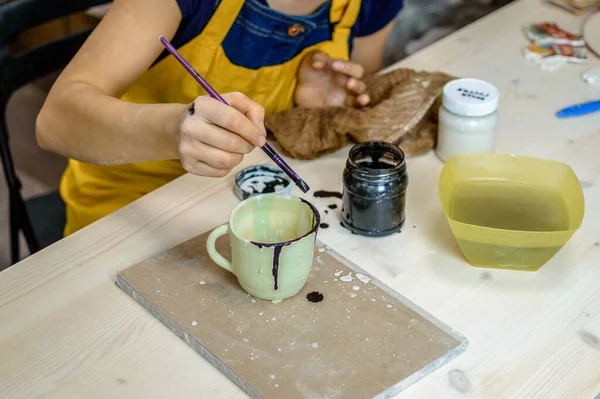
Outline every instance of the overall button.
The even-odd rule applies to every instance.
[[[298,35],[304,31],[304,29],[301,25],[295,24],[289,27],[287,32],[289,36],[294,37]]]

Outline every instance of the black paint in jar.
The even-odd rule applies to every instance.
[[[344,184],[342,214],[342,225],[353,233],[367,236],[378,237],[389,235],[399,231],[402,227],[405,220],[405,212],[406,192],[408,184],[408,177],[406,169],[405,156],[401,149],[396,145],[378,141],[371,141],[355,145],[350,151],[343,176]]]

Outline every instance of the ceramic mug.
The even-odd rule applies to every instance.
[[[279,301],[296,295],[305,285],[313,262],[314,248],[321,217],[316,208],[308,202],[296,196],[276,194],[265,194],[252,197],[238,204],[231,213],[229,223],[221,226],[211,232],[206,243],[209,256],[218,265],[234,274],[241,286],[248,294],[261,299]],[[223,257],[216,249],[215,245],[217,238],[229,233],[231,244],[231,261]]]

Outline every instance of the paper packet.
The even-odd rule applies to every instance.
[[[585,46],[585,39],[580,35],[576,35],[560,28],[557,24],[549,22],[530,24],[526,29],[525,33],[530,40],[535,43],[542,46],[555,44],[560,45]]]

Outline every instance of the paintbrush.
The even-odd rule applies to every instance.
[[[225,99],[222,98],[209,84],[205,79],[201,77],[197,71],[186,61],[170,43],[170,42],[161,35],[159,39],[170,53],[171,53],[205,90],[211,97],[226,105],[230,106]],[[267,142],[261,148],[290,178],[305,194],[311,189],[309,187],[274,150]]]

